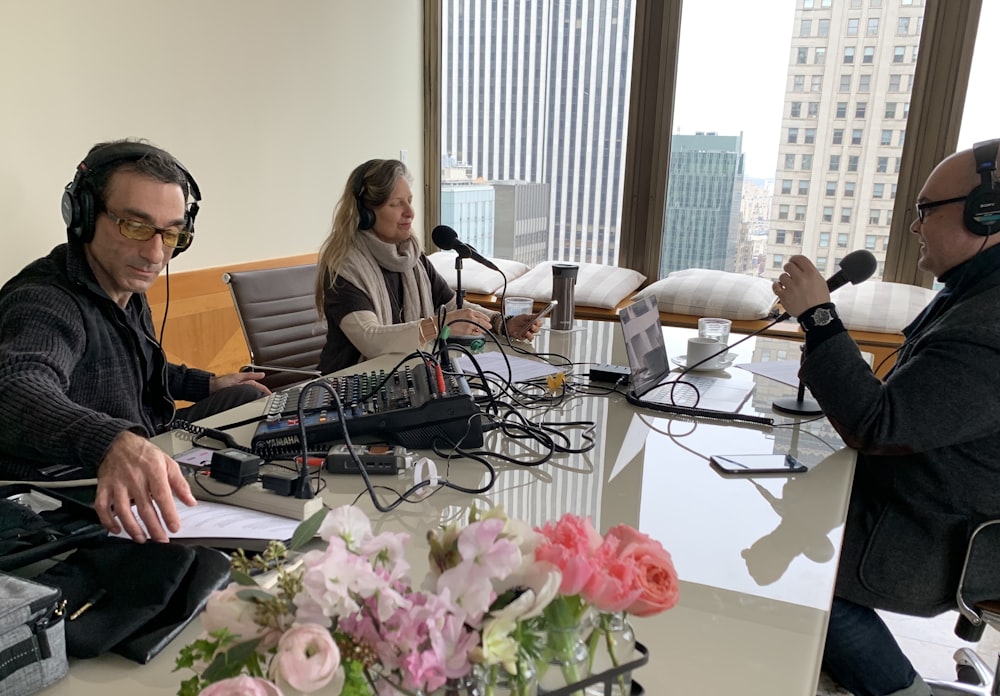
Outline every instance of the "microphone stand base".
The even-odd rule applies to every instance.
[[[813,399],[792,397],[782,397],[784,398],[775,399],[772,403],[773,410],[783,413],[795,415],[819,415],[823,413],[817,402]]]

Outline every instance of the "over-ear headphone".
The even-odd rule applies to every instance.
[[[975,144],[973,150],[976,160],[976,170],[981,178],[980,184],[967,195],[964,210],[964,223],[967,229],[978,235],[988,236],[1000,231],[1000,186],[994,179],[998,149],[1000,149],[1000,138]]]
[[[363,163],[353,184],[353,195],[355,199],[359,217],[359,221],[358,226],[360,230],[370,230],[374,225],[376,220],[374,212],[363,203],[364,179],[367,172],[377,160],[373,159]]]
[[[71,239],[77,239],[84,243],[92,241],[95,233],[97,216],[100,211],[90,179],[93,173],[115,162],[137,161],[150,154],[165,154],[163,150],[144,143],[134,142],[121,142],[105,145],[90,153],[78,166],[73,180],[65,187],[62,197],[62,215]],[[168,155],[186,177],[193,202],[185,209],[184,226],[193,236],[195,219],[199,210],[200,190],[194,178],[180,162]],[[173,257],[186,249],[176,248]]]

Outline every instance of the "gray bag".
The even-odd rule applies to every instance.
[[[0,573],[0,696],[24,696],[35,693],[63,678],[68,670],[60,590],[18,577]]]

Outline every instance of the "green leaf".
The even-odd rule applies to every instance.
[[[214,682],[233,677],[239,674],[243,669],[256,655],[256,649],[262,639],[258,638],[253,640],[237,644],[227,651],[216,655],[209,667],[203,672],[202,677],[209,682]]]
[[[238,570],[231,570],[231,580],[241,586],[254,586],[257,584],[250,575]]]
[[[244,601],[251,601],[258,600],[264,602],[270,601],[274,599],[275,596],[259,588],[255,589],[256,585],[253,588],[240,590],[235,594],[238,598]]]
[[[295,550],[299,550],[315,537],[319,529],[329,510],[325,506],[298,525],[290,541],[290,549]]]

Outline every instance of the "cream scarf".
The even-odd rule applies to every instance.
[[[390,326],[393,322],[393,312],[389,294],[382,270],[402,273],[403,293],[402,319],[404,323],[418,320],[425,317],[433,317],[434,313],[430,283],[425,267],[420,261],[421,253],[414,239],[410,238],[396,244],[382,242],[372,231],[358,231],[355,235],[350,249],[341,267],[339,275],[363,291],[371,300],[379,323]]]

